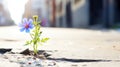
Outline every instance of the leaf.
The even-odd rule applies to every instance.
[[[24,45],[30,45],[32,43],[32,39],[31,41],[26,41],[26,44]]]
[[[40,42],[40,38],[37,38],[37,41]]]
[[[48,38],[44,38],[40,41],[44,43],[48,41],[50,39]]]

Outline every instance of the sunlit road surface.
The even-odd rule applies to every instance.
[[[46,50],[55,50],[58,52],[53,53],[52,57],[57,58],[62,58],[79,59],[89,59],[100,60],[98,59],[105,60],[112,60],[112,62],[94,62],[87,62],[83,63],[79,62],[75,64],[79,64],[77,66],[75,65],[71,66],[74,67],[81,67],[79,66],[88,67],[120,67],[120,33],[119,31],[111,30],[94,30],[84,29],[80,29],[56,28],[41,28],[41,29],[43,32],[42,37],[49,37],[50,39],[49,41],[42,46],[39,47],[39,49]],[[31,47],[25,46],[24,45],[25,41],[30,39],[30,37],[28,33],[20,32],[18,27],[16,26],[11,26],[9,27],[0,27],[0,48],[11,48],[15,49],[28,48],[32,49]],[[73,63],[71,62],[67,63],[65,64],[67,65],[71,65],[68,63]],[[63,67],[65,67],[64,64]]]

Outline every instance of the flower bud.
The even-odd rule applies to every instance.
[[[33,18],[35,22],[38,20],[38,16],[36,15],[34,15]]]

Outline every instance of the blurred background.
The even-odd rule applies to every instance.
[[[46,22],[44,24],[45,27],[59,27],[76,28],[87,28],[91,27],[106,28],[115,28],[120,27],[120,1],[118,0],[0,0],[0,24],[1,26],[8,25],[13,25],[17,24],[21,22],[22,18],[32,18],[33,15],[37,15],[39,16],[39,20],[44,19],[45,19]]]

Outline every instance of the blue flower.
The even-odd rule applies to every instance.
[[[27,18],[24,18],[22,23],[21,23],[18,25],[22,28],[20,30],[21,32],[25,31],[27,33],[31,32],[30,31],[31,28],[32,30],[34,26],[32,22],[34,21],[31,19],[27,20]]]

